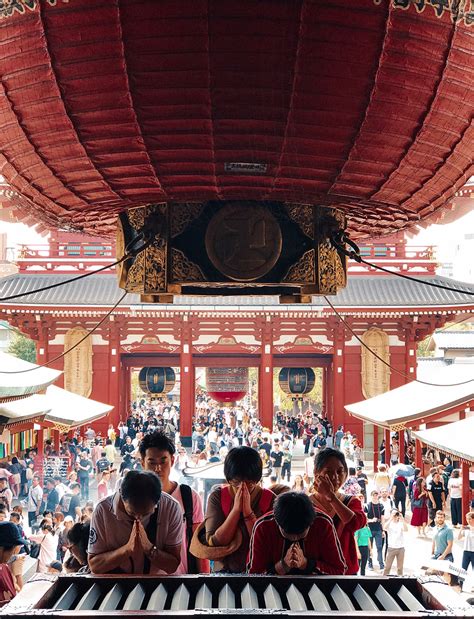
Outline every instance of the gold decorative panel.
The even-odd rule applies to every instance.
[[[304,281],[310,284],[315,283],[315,250],[311,249],[302,256],[297,263],[291,266],[287,274],[283,280],[284,283],[296,283]]]
[[[203,210],[204,206],[202,203],[182,203],[178,204],[170,204],[170,236],[173,238],[180,234],[194,221],[199,218]]]
[[[173,282],[206,282],[205,277],[199,267],[188,259],[184,253],[176,248],[171,248],[171,277]]]
[[[314,238],[313,219],[313,206],[308,204],[285,203],[285,207],[291,219],[297,223],[305,234],[310,238]]]
[[[168,240],[168,206],[164,204],[157,204],[133,209],[121,214],[117,231],[117,256],[122,258],[128,245],[136,241],[142,231],[152,236],[153,240],[146,249],[121,263],[118,268],[119,285],[128,291],[148,295],[163,293],[167,291],[167,262]]]

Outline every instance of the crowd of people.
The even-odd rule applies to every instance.
[[[261,426],[253,412],[240,407],[222,409],[203,398],[198,401],[190,454],[179,441],[179,410],[174,406],[137,402],[125,423],[108,427],[107,437],[97,436],[92,427],[63,441],[60,455],[47,443],[47,465],[40,471],[35,449],[0,466],[0,550],[2,561],[0,584],[5,602],[22,587],[22,562],[28,553],[38,559],[37,571],[58,573],[71,572],[156,574],[216,573],[323,574],[362,574],[376,567],[388,576],[396,559],[396,574],[403,575],[406,534],[409,524],[432,539],[432,558],[452,561],[453,528],[459,528],[458,537],[464,540],[463,569],[474,568],[474,511],[461,523],[461,481],[459,471],[449,459],[433,468],[425,479],[418,468],[412,474],[381,462],[372,480],[364,472],[363,450],[357,437],[340,427],[334,431],[323,413],[277,413],[275,433]],[[225,481],[212,489],[206,501],[183,474],[185,469],[221,462]],[[291,469],[296,444],[304,446],[303,472],[295,475]],[[67,471],[61,470],[54,460],[68,459]],[[391,464],[396,465],[393,446],[398,441],[395,435],[391,447]],[[98,502],[90,500],[92,486]],[[446,521],[449,513],[452,527]]]

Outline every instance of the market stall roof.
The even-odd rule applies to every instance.
[[[114,406],[83,397],[58,387],[51,385],[47,389],[45,394],[35,394],[28,398],[14,402],[0,405],[0,424],[6,425],[7,429],[9,425],[32,421],[51,424],[65,430],[94,422],[105,416],[112,410]]]
[[[0,170],[21,218],[33,225],[72,227],[96,234],[115,232],[117,212],[151,203],[170,202],[186,207],[187,203],[232,200],[272,201],[337,206],[347,213],[352,238],[385,234],[438,217],[472,173],[474,82],[474,24],[466,3],[363,0],[350,2],[302,0],[176,0],[167,3],[150,0],[114,2],[19,0],[0,3],[2,98],[0,108]]]
[[[433,335],[433,340],[436,348],[443,350],[453,349],[458,350],[463,350],[474,349],[474,331],[444,331],[442,332],[435,332]]]
[[[62,374],[62,371],[36,365],[28,362],[6,353],[0,352],[0,403],[14,400],[35,394],[45,390],[50,385]],[[20,372],[18,373],[1,373],[2,371],[9,372]],[[37,368],[30,371],[24,371],[32,368]]]
[[[346,405],[346,410],[355,417],[382,427],[394,430],[406,427],[415,422],[422,422],[425,418],[444,411],[448,412],[456,407],[466,406],[474,400],[474,369],[472,364],[453,364],[452,366],[444,368],[439,372],[433,372],[429,382],[444,386],[431,386],[414,381],[375,397],[352,404]],[[454,386],[449,385],[465,381],[470,381],[465,384]]]
[[[413,432],[412,435],[426,445],[438,449],[444,453],[447,453],[469,462],[474,462],[474,416],[462,420],[431,429]]]

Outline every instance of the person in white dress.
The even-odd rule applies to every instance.
[[[54,534],[53,526],[49,520],[43,520],[41,524],[39,533],[34,535],[30,535],[28,539],[41,545],[38,560],[38,564],[37,571],[43,573],[47,573],[48,567],[53,560],[54,562],[57,558],[58,536]]]
[[[448,481],[448,491],[450,498],[450,504],[451,518],[453,527],[458,528],[458,526],[462,526],[462,484],[463,484],[459,469],[454,469]]]
[[[314,477],[314,450],[311,450],[309,454],[304,461],[304,480],[308,487],[310,487],[313,485]]]

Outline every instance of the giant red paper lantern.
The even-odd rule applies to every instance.
[[[474,85],[474,13],[469,2],[410,0],[168,0],[97,2],[86,0],[17,0],[0,5],[0,81],[0,172],[14,190],[18,214],[32,223],[71,227],[98,234],[114,234],[119,211],[155,202],[196,203],[217,200],[276,201],[337,206],[347,213],[353,239],[396,231],[437,216],[472,172]]]
[[[217,402],[230,404],[235,403],[240,400],[246,395],[248,388],[248,368],[212,368],[210,367],[206,369],[206,386],[208,395]]]

